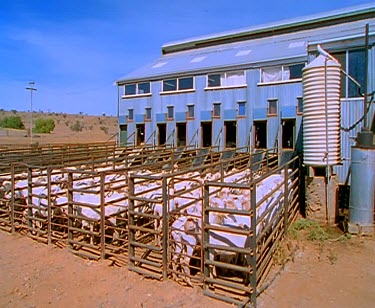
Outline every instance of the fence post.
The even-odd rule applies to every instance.
[[[28,204],[27,208],[28,218],[28,233],[31,232],[32,226],[32,219],[31,217],[33,216],[32,209],[33,204],[32,203],[32,168],[30,167],[28,167]]]
[[[71,171],[69,172],[68,173],[68,185],[67,189],[68,199],[68,244],[69,248],[73,248],[72,244],[73,236],[73,231],[74,230],[70,229],[74,227],[73,212],[73,175]]]
[[[167,200],[168,202],[167,183],[166,176],[163,176],[162,183],[162,203],[163,201],[162,208],[162,224],[163,222],[162,228],[163,236],[162,240],[163,250],[163,281],[167,280],[167,274],[168,264],[167,260],[168,254],[168,240],[169,236],[168,231],[168,205]]]
[[[204,279],[206,278],[210,278],[210,272],[209,265],[205,265],[204,261],[209,259],[209,247],[208,249],[207,245],[209,242],[209,232],[206,227],[207,224],[209,224],[209,212],[206,210],[209,205],[209,187],[205,182],[204,186],[203,203],[203,208],[202,212],[203,216],[202,226],[203,236],[202,249],[204,250],[203,255],[204,258],[202,263],[204,274]],[[207,291],[208,287],[204,280],[204,289]]]
[[[49,167],[47,167],[47,220],[48,218],[47,227],[48,245],[52,244],[51,243],[51,231],[52,233],[51,226],[52,222],[51,197],[51,168]]]
[[[128,232],[128,249],[129,253],[128,257],[129,267],[132,268],[134,267],[135,263],[133,258],[135,254],[135,250],[133,244],[133,243],[135,239],[133,227],[134,225],[134,191],[134,183],[135,179],[133,174],[131,174],[128,183],[129,196],[128,197],[128,225],[129,223]]]
[[[253,290],[251,294],[251,302],[254,307],[256,307],[257,291],[257,265],[256,267],[257,259],[257,237],[256,226],[257,222],[256,215],[256,204],[257,206],[256,197],[256,184],[252,183],[250,187],[251,191],[251,209],[252,211],[251,216],[251,227],[252,235],[250,239],[250,246],[252,253],[250,256],[250,263],[252,272],[250,274],[250,283]]]
[[[100,176],[100,229],[101,235],[100,240],[101,248],[100,246],[101,252],[101,259],[105,259],[105,194],[104,184],[105,182],[105,173],[101,171]]]
[[[15,172],[14,168],[14,164],[12,162],[11,167],[11,194],[10,211],[11,228],[11,232],[13,233],[15,232],[15,228],[14,211],[15,191],[15,180],[14,176]]]
[[[288,226],[289,207],[289,194],[288,183],[289,177],[288,168],[288,164],[285,164],[284,168],[283,172],[284,170],[284,232],[285,236],[287,234]]]

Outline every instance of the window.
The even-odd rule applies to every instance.
[[[302,114],[303,112],[303,98],[301,97],[297,97],[297,114]]]
[[[167,119],[173,119],[174,117],[174,106],[167,106]]]
[[[238,109],[237,116],[246,116],[246,102],[238,102]]]
[[[151,108],[146,108],[146,120],[151,120]]]
[[[246,82],[245,73],[242,69],[242,71],[236,71],[223,73],[211,74],[207,75],[207,87],[222,87],[241,86],[246,85]]]
[[[219,103],[214,103],[213,106],[213,117],[220,117],[221,113],[221,104]]]
[[[261,83],[283,82],[284,81],[293,80],[297,79],[297,80],[302,78],[302,68],[306,65],[303,63],[299,64],[289,65],[284,65],[265,68],[260,69],[261,75]]]
[[[268,115],[271,116],[276,116],[277,114],[277,104],[278,100],[276,99],[269,99],[268,102]]]
[[[177,78],[165,80],[163,80],[163,92],[178,91],[194,89],[194,82],[193,77],[186,77],[184,78]]]
[[[333,53],[331,54],[341,63],[342,69],[349,73],[349,75],[359,82],[363,87],[364,81],[364,61],[365,53],[364,49],[358,49],[354,50],[348,50],[343,52]],[[341,77],[341,97],[345,98],[345,97],[349,98],[354,97],[360,97],[359,90],[357,86],[345,76],[343,74]]]
[[[146,94],[150,93],[150,82],[145,82],[141,83],[138,83],[128,84],[124,86],[124,95],[127,96],[137,95]]]
[[[134,117],[133,110],[134,109],[128,109],[128,120],[131,121],[132,121]]]
[[[194,111],[194,105],[188,105],[187,118],[194,118],[195,114],[194,113],[195,109]]]

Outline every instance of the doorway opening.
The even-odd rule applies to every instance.
[[[263,149],[267,148],[267,121],[254,121],[254,135],[255,133],[254,140],[255,142],[254,147],[257,149]]]
[[[235,148],[237,143],[237,128],[236,121],[226,121],[224,122],[225,136],[225,148]]]
[[[158,136],[158,145],[165,145],[166,141],[166,124],[164,123],[159,123],[161,124],[157,124]]]
[[[136,132],[137,136],[136,143],[138,145],[144,144],[145,140],[145,124],[137,124],[136,127]]]
[[[296,123],[295,119],[284,119],[286,120],[282,120],[282,148],[285,149],[293,149],[294,147],[295,133],[295,129]]]
[[[177,143],[177,147],[182,146],[186,146],[186,132],[186,123],[176,123],[176,127]]]
[[[212,122],[201,122],[202,143],[202,147],[211,147],[212,143]]]

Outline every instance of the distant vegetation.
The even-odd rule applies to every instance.
[[[36,133],[49,133],[54,130],[55,126],[55,123],[53,119],[46,119],[40,118],[35,121],[35,127],[33,131]]]
[[[71,130],[75,132],[81,132],[83,128],[83,126],[80,121],[76,120],[70,127]]]
[[[6,128],[17,129],[25,129],[25,127],[22,121],[20,116],[7,116],[9,117],[5,117],[0,120],[0,127]]]

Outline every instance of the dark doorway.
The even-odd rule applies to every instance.
[[[202,147],[211,147],[212,143],[212,122],[202,122],[201,124],[202,142]]]
[[[177,133],[176,131],[177,137],[177,146],[185,146],[186,144],[186,123],[176,123],[176,127]]]
[[[138,124],[137,123],[136,128],[137,140],[136,138],[137,145],[139,145],[144,144],[145,140],[145,124]]]
[[[282,120],[282,148],[285,149],[293,149],[294,147],[295,133],[295,127],[296,123],[295,119],[284,119],[286,120]]]
[[[126,146],[127,144],[127,125],[121,125],[119,126],[120,130],[120,136],[119,140],[120,146]]]
[[[158,134],[158,145],[165,145],[166,141],[166,124],[164,123],[162,124],[157,124]]]
[[[225,147],[228,148],[235,148],[236,146],[237,134],[237,130],[236,121],[226,121],[224,122],[225,134]]]
[[[255,133],[254,140],[255,142],[254,147],[260,149],[267,148],[267,121],[254,121],[254,135]]]

